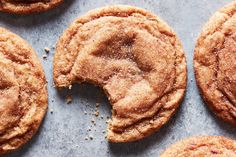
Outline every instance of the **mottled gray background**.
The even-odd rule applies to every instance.
[[[49,82],[48,86],[49,92],[49,109],[45,119],[39,131],[35,137],[19,151],[10,154],[5,157],[95,157],[132,157],[136,156],[141,157],[158,157],[161,152],[169,145],[183,138],[194,135],[222,135],[236,139],[236,129],[222,122],[214,116],[205,106],[201,99],[197,89],[194,77],[192,63],[194,44],[199,33],[203,25],[216,10],[231,1],[229,0],[131,0],[66,0],[64,4],[53,10],[45,13],[25,16],[11,15],[0,12],[0,26],[5,27],[18,34],[29,42],[37,52],[43,64],[46,75]],[[102,91],[98,88],[91,85],[75,85],[71,91],[58,91],[52,87],[52,62],[54,52],[52,48],[55,44],[61,34],[74,19],[90,10],[99,7],[112,4],[127,4],[141,7],[149,10],[155,13],[167,22],[177,33],[183,43],[188,65],[188,86],[185,99],[179,110],[172,120],[159,131],[149,137],[137,142],[118,144],[109,143],[104,139],[105,135],[103,132],[107,128],[106,119],[96,118],[92,114],[85,115],[83,112],[94,113],[96,101],[101,103],[99,108],[101,115],[105,117],[111,115],[111,109],[110,105]],[[73,102],[69,105],[66,104],[66,93],[73,93]],[[46,61],[41,57],[45,54],[44,47],[48,47],[52,49]],[[85,137],[92,135],[94,139],[85,141]],[[91,121],[94,117],[96,121],[96,126],[92,125]],[[91,127],[91,131],[86,131]],[[49,113],[53,110],[53,114]]]

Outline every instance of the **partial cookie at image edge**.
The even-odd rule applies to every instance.
[[[236,141],[220,136],[198,136],[194,137],[190,137],[186,139],[182,140],[181,140],[167,148],[160,156],[161,157],[177,157],[200,156],[212,157],[216,156],[227,157],[236,157]]]
[[[5,12],[16,14],[27,14],[43,12],[54,8],[60,4],[64,2],[64,0],[51,0],[48,2],[33,2],[29,3],[19,2],[9,2],[11,1],[2,0],[0,3],[0,11]]]

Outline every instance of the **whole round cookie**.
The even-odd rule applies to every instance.
[[[27,14],[35,12],[40,12],[48,10],[55,7],[56,6],[64,1],[65,0],[1,0],[0,3],[0,11],[8,12],[10,13],[23,14]]]
[[[217,136],[199,136],[197,137],[191,137],[187,139],[180,141],[168,148],[167,149],[164,153],[162,153],[160,157],[236,157],[236,141],[223,137]]]
[[[99,86],[104,89],[112,105],[112,119],[109,123],[108,133],[107,137],[109,141],[116,142],[125,142],[138,140],[153,133],[166,123],[175,112],[184,96],[186,85],[186,63],[183,49],[179,40],[176,35],[168,25],[159,18],[145,10],[129,6],[117,5],[94,10],[79,18],[64,32],[57,44],[54,62],[54,82],[57,87],[69,87],[72,83],[79,82],[88,82]]]
[[[236,127],[236,1],[234,1],[218,11],[211,17],[209,21],[205,26],[197,41],[195,49],[194,63],[195,75],[197,83],[203,98],[208,105],[215,114],[219,117],[225,121],[230,123]]]
[[[0,28],[0,95],[0,155],[17,149],[31,139],[38,129],[47,109],[47,95],[46,82],[43,70],[41,65],[33,49],[22,39],[18,36],[12,33],[5,29]]]

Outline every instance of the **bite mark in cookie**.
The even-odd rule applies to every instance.
[[[108,129],[108,140],[115,142],[125,142],[137,140],[149,135],[157,130],[168,121],[178,107],[184,95],[186,84],[186,65],[185,58],[181,44],[175,34],[167,24],[154,15],[144,10],[138,8],[127,6],[111,6],[92,11],[76,20],[64,33],[57,44],[54,62],[54,82],[57,87],[68,87],[75,82],[88,82],[98,85],[103,88],[109,99],[113,108],[112,120]]]

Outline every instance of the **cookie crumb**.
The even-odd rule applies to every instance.
[[[71,95],[67,95],[67,104],[73,103],[72,102],[72,96]]]
[[[93,119],[90,121],[93,123],[95,123],[95,120]]]
[[[47,54],[48,53],[50,52],[50,49],[47,47],[45,47],[44,50]]]
[[[43,56],[43,59],[47,59],[47,55],[45,53]]]
[[[70,91],[72,89],[72,85],[69,85],[68,89],[69,88]]]
[[[100,105],[99,103],[96,103],[96,104],[97,109]]]
[[[99,111],[96,111],[95,114],[96,117],[100,116],[99,115]]]

